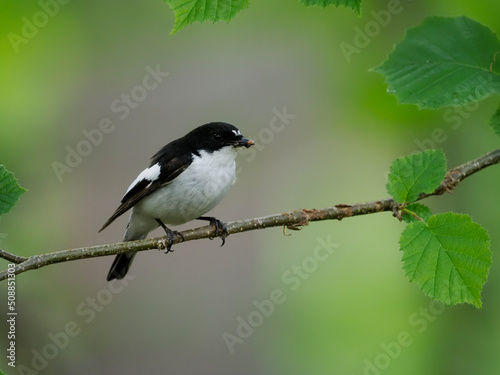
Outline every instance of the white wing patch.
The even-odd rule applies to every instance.
[[[142,171],[138,176],[132,183],[127,190],[125,194],[126,194],[138,183],[143,180],[147,180],[151,182],[155,181],[159,176],[161,171],[160,165],[157,163],[152,166]]]
[[[241,136],[241,132],[238,130],[232,130],[233,133],[237,136]]]

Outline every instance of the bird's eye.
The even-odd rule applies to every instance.
[[[212,139],[215,141],[221,141],[222,139],[222,135],[221,135],[218,133],[213,133],[212,135]]]

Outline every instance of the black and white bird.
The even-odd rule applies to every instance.
[[[132,209],[123,241],[132,241],[146,238],[149,232],[160,226],[164,229],[170,239],[166,252],[170,251],[175,232],[169,229],[166,225],[179,225],[197,219],[210,221],[216,232],[221,234],[223,246],[227,232],[225,225],[216,218],[203,216],[220,202],[236,179],[235,159],[239,147],[251,147],[254,142],[242,136],[241,132],[234,126],[223,122],[212,122],[196,128],[183,137],[173,141],[165,146],[152,157],[150,166],[140,173],[127,190],[114,214],[105,222],[99,233],[125,212]],[[126,274],[137,252],[128,252],[117,255],[107,276],[107,280],[122,279]]]

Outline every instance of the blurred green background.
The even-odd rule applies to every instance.
[[[418,111],[415,106],[401,106],[388,94],[382,77],[367,70],[381,63],[408,28],[417,25],[428,15],[466,15],[499,32],[500,3],[460,1],[400,1],[400,11],[377,29],[374,14],[387,9],[388,1],[364,1],[361,18],[346,8],[304,8],[299,1],[252,1],[231,23],[195,24],[170,37],[174,13],[161,1],[93,1],[61,3],[53,16],[36,19],[41,26],[14,49],[8,33],[22,34],[23,25],[41,11],[41,2],[1,2],[0,23],[0,160],[29,190],[10,213],[0,218],[0,247],[24,256],[58,250],[120,241],[127,221],[127,214],[99,235],[97,230],[116,208],[126,188],[161,146],[208,121],[228,121],[257,142],[254,153],[243,153],[238,159],[240,170],[237,184],[212,214],[225,221],[256,217],[301,208],[320,208],[339,203],[355,203],[385,198],[385,176],[393,159],[430,146],[444,149],[450,168],[498,147],[498,139],[484,123],[497,107],[498,98],[491,98],[471,110]],[[230,236],[223,248],[218,241],[198,241],[176,246],[173,255],[149,250],[138,255],[125,285],[104,280],[113,257],[63,263],[23,274],[17,278],[17,369],[7,368],[5,355],[0,356],[0,367],[8,374],[19,374],[21,364],[42,374],[357,374],[491,374],[498,371],[500,270],[496,262],[499,246],[497,195],[500,180],[498,168],[492,167],[465,181],[452,195],[427,200],[434,212],[454,211],[468,214],[490,231],[494,264],[483,292],[483,309],[466,306],[443,307],[427,298],[403,276],[397,238],[404,227],[388,213],[312,224],[286,237],[279,228]],[[372,36],[360,50],[346,58],[340,47],[344,43],[355,45],[355,36],[369,25]],[[87,150],[82,142],[104,119],[111,119],[112,129]],[[78,149],[86,155],[58,178],[53,162],[64,164],[69,151]],[[150,69],[163,72],[155,89],[141,89]],[[2,353],[6,352],[6,322],[0,319]],[[315,258],[321,251],[320,244],[329,243],[333,251],[328,257]],[[122,95],[136,95],[126,115]],[[431,140],[436,128],[445,129],[445,139]],[[6,282],[0,285],[0,301],[6,301]],[[288,113],[284,122],[277,114]]]

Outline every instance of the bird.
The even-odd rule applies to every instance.
[[[146,238],[151,230],[162,227],[169,239],[166,253],[170,252],[175,235],[183,236],[178,232],[170,230],[166,225],[180,225],[196,219],[209,221],[216,233],[221,235],[223,246],[228,231],[223,222],[213,217],[203,215],[218,205],[236,179],[236,166],[235,161],[238,149],[243,147],[250,148],[255,142],[244,137],[238,128],[230,124],[222,122],[210,122],[192,130],[184,136],[169,143],[158,151],[151,159],[150,165],[140,173],[127,189],[119,206],[98,232],[103,230],[124,213],[131,210],[123,241],[132,241]],[[107,276],[107,281],[124,278],[128,271],[137,252],[126,252],[116,255]]]

